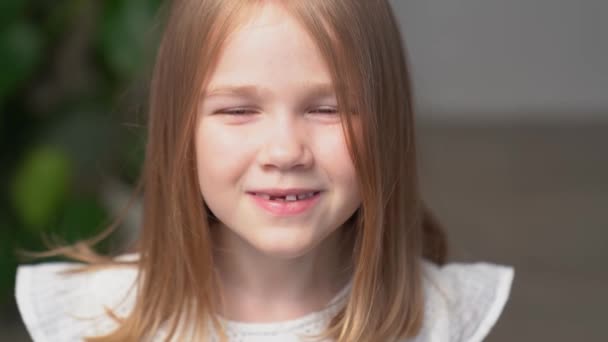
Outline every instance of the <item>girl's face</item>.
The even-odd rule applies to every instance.
[[[354,168],[348,152],[330,76],[326,65],[312,40],[300,25],[277,5],[267,4],[254,13],[248,23],[230,35],[211,78],[203,98],[196,130],[196,152],[199,182],[203,197],[213,213],[223,224],[223,236],[243,241],[266,255],[285,258],[298,257],[310,251],[345,222],[360,205],[361,201]]]

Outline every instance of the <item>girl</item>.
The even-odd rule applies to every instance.
[[[442,266],[446,252],[443,234],[421,202],[417,181],[412,106],[408,73],[396,21],[386,0],[174,0],[157,57],[151,89],[148,145],[143,179],[144,199],[143,225],[136,253],[113,258],[93,257],[90,250],[61,250],[88,265],[83,269],[76,264],[60,263],[21,267],[18,272],[17,299],[26,326],[35,341],[279,341],[328,340],[339,341],[482,341],[497,319],[508,296],[513,270],[488,264]]]

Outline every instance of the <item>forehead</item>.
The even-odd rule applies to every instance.
[[[246,20],[233,31],[227,38],[219,55],[218,61],[210,81],[211,83],[224,82],[245,82],[250,81],[280,83],[288,79],[318,83],[331,83],[327,64],[320,53],[316,43],[302,25],[280,5],[270,2],[251,9],[247,14]]]

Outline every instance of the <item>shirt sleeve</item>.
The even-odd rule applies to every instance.
[[[134,280],[135,272],[131,270],[121,269],[72,273],[64,273],[79,265],[72,263],[49,263],[36,265],[20,266],[17,271],[15,293],[18,307],[25,325],[34,342],[77,341],[82,341],[84,337],[106,334],[115,328],[116,322],[107,316],[106,309],[115,310],[119,315],[127,311],[130,303],[128,294],[130,286]]]
[[[422,332],[428,336],[441,336],[451,342],[479,342],[484,340],[496,323],[504,308],[509,296],[514,273],[511,267],[502,266],[486,263],[465,264],[459,263],[454,263],[439,267],[428,263],[425,268],[427,289],[426,310],[429,314],[424,316],[426,321]],[[429,341],[436,341],[432,337]]]

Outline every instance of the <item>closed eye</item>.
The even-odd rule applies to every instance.
[[[234,108],[232,109],[225,109],[219,110],[214,113],[219,114],[221,114],[239,116],[256,114],[258,112],[254,110],[247,108]]]
[[[316,114],[336,114],[338,113],[337,108],[333,107],[321,107],[313,109],[309,112]]]

